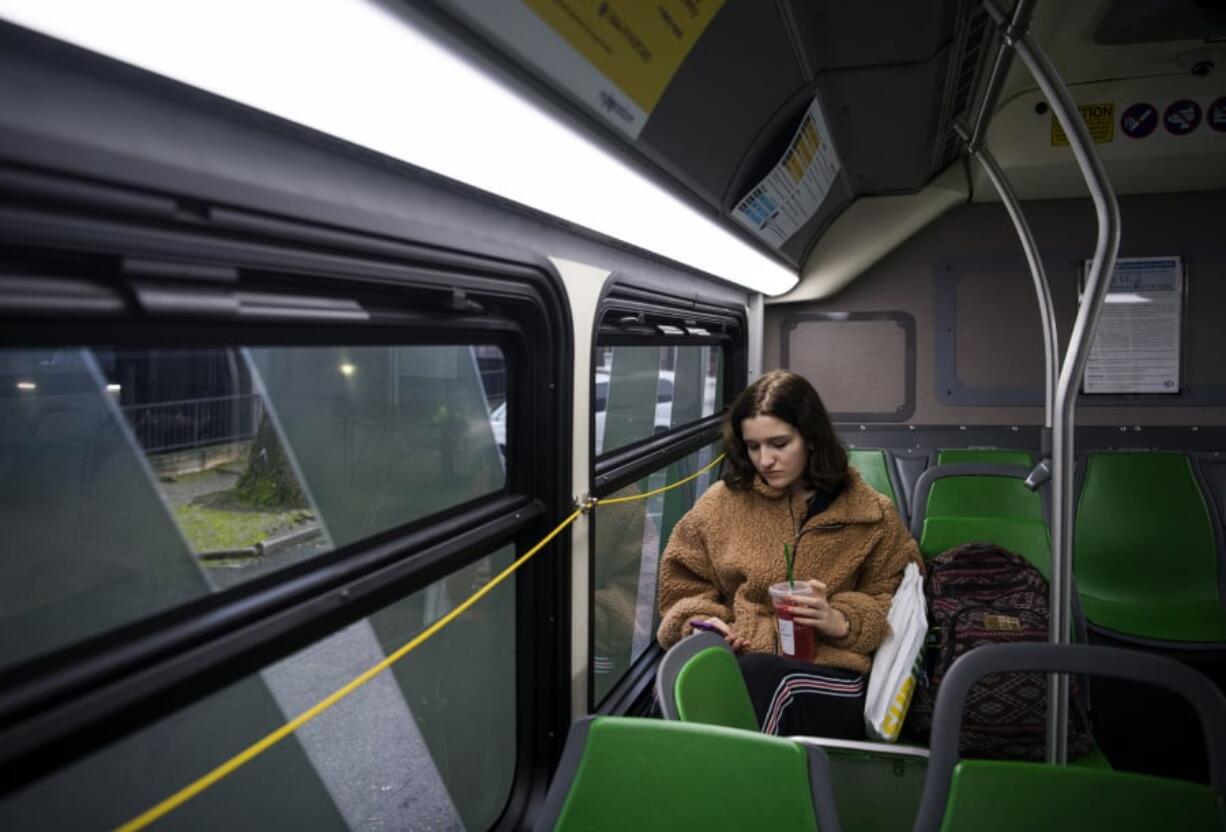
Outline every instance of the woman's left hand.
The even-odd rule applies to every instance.
[[[788,598],[790,605],[788,609],[793,615],[794,623],[810,627],[826,637],[834,639],[843,638],[849,633],[850,624],[843,612],[829,605],[826,595],[827,587],[822,581],[810,580],[805,582],[813,591],[812,596],[795,595]]]

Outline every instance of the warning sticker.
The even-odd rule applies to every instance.
[[[830,134],[818,101],[814,99],[783,156],[770,173],[742,199],[732,212],[734,219],[764,241],[780,247],[813,216],[833,185],[841,165],[830,139]]]
[[[1088,129],[1094,143],[1103,144],[1112,142],[1114,138],[1115,122],[1115,106],[1113,102],[1078,105],[1080,114]],[[1054,112],[1051,117],[1051,147],[1068,146],[1068,139]]]
[[[1226,132],[1226,95],[1218,98],[1210,104],[1207,110],[1206,121],[1207,125],[1213,130],[1220,132]]]
[[[1169,105],[1164,112],[1163,123],[1168,132],[1177,136],[1187,135],[1200,126],[1202,117],[1202,108],[1197,101],[1190,99],[1181,99]]]

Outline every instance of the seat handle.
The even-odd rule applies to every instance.
[[[1025,487],[1032,491],[1036,491],[1051,479],[1052,475],[1051,459],[1043,459],[1034,467],[1024,480]]]

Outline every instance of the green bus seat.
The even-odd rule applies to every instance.
[[[1187,457],[1183,453],[1095,452],[1087,456],[1084,478],[1077,507],[1074,546],[1074,570],[1086,618],[1092,626],[1129,638],[1167,642],[1226,643],[1226,608],[1222,603],[1218,544],[1212,518]]]
[[[715,633],[697,632],[680,641],[667,651],[657,670],[656,685],[657,700],[666,719],[717,725],[756,732],[759,727],[749,694],[734,654],[725,640]]]
[[[1043,520],[990,517],[937,516],[924,518],[919,539],[919,547],[923,558],[929,559],[951,548],[972,541],[989,541],[1023,556],[1050,581],[1051,551],[1049,530]]]
[[[534,830],[659,830],[667,832],[693,828],[711,832],[752,829],[837,831],[839,827],[830,785],[829,762],[821,749],[762,734],[709,725],[638,718],[601,716],[584,718],[573,723],[559,764]]]
[[[1024,481],[1030,470],[1026,466],[981,462],[938,465],[925,471],[917,481],[911,529],[926,559],[954,546],[976,540],[991,541],[1025,556],[1047,576],[1050,568],[1050,541],[1046,526],[1042,494],[1027,488]]]
[[[805,744],[819,746],[828,756],[832,789],[842,828],[848,832],[903,832],[910,828],[921,794],[926,751],[884,743],[834,740],[815,737],[798,739]],[[699,632],[678,642],[666,653],[658,669],[656,684],[657,700],[666,719],[711,724],[754,731],[759,730],[752,704],[733,652],[724,640],[713,633]],[[865,788],[876,791],[876,796],[870,803],[862,800]]]
[[[960,832],[964,830],[1076,830],[1080,832],[1169,829],[1226,830],[1226,700],[1212,683],[1183,664],[1162,656],[1116,648],[1026,643],[988,646],[969,651],[952,666],[939,690],[933,724],[931,754],[914,832]],[[1182,695],[1197,709],[1211,766],[1209,785],[1083,766],[979,760],[958,760],[961,713],[971,686],[983,676],[1008,671],[1040,671],[1102,675],[1156,684]]]
[[[886,455],[881,449],[848,449],[849,461],[859,472],[866,483],[875,490],[891,499],[895,506],[899,508],[899,502],[890,477]]]
[[[953,463],[930,468],[921,475],[916,488],[916,510],[912,520],[912,534],[916,537],[922,556],[929,559],[951,548],[974,541],[987,541],[1003,547],[1027,559],[1047,580],[1051,581],[1051,548],[1050,531],[1046,522],[1043,495],[1026,487],[1024,482],[1031,470],[1025,466],[993,463]],[[1071,625],[1074,641],[1086,642],[1084,614],[1079,596],[1074,594]]]
[[[1029,451],[1010,449],[943,449],[938,451],[936,465],[964,463],[985,463],[1019,465],[1030,469],[1033,465],[1033,456]]]

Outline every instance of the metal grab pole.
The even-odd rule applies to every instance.
[[[1014,33],[1004,28],[1004,37],[1009,41],[1037,83],[1065,131],[1095,207],[1098,229],[1094,256],[1058,382],[1053,417],[1053,459],[1052,566],[1050,640],[1057,644],[1067,643],[1071,603],[1073,518],[1073,410],[1076,396],[1118,252],[1120,232],[1119,208],[1104,168],[1074,101],[1045,54],[1031,40],[1028,33]],[[1047,761],[1061,765],[1067,762],[1068,679],[1063,674],[1049,678]],[[1005,24],[1004,15],[987,0],[984,7],[1002,29]]]
[[[1044,341],[1045,372],[1044,423],[1046,428],[1052,429],[1056,381],[1059,371],[1057,330],[1050,287],[1038,247],[1014,191],[994,158],[984,146],[974,147],[962,124],[954,127],[967,144],[968,150],[981,165],[998,192],[1013,223],[1026,256],[1034,284],[1038,302]]]
[[[990,72],[983,96],[972,123],[969,138],[964,138],[973,154],[982,144],[988,123],[1010,68],[1013,51],[1003,31],[1001,41]],[[1023,31],[1027,28],[1033,12],[1034,0],[1018,0],[1009,23],[1009,31]]]

